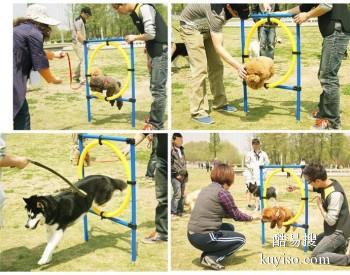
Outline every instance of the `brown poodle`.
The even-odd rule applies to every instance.
[[[245,62],[245,69],[247,73],[247,75],[246,82],[249,87],[253,89],[258,89],[263,87],[265,83],[265,81],[271,78],[274,74],[274,66],[273,68],[274,63],[272,59],[268,57],[262,56],[259,57],[250,59],[246,64]]]
[[[262,215],[262,221],[265,222],[271,222],[270,226],[272,229],[276,227],[281,228],[283,225],[283,223],[289,220],[294,216],[293,212],[289,209],[282,207],[270,207],[264,209]],[[291,225],[286,225],[285,228],[286,226],[285,232],[286,232],[290,229]]]
[[[103,75],[102,71],[98,68],[92,68],[91,71],[91,77],[89,83],[89,85],[92,91],[103,93],[104,90],[106,90],[106,97],[110,97],[116,94],[120,91],[121,85],[121,83],[112,77]],[[114,106],[115,101],[117,101],[117,106],[119,110],[123,107],[123,102],[116,99],[109,101],[112,107],[113,106]]]

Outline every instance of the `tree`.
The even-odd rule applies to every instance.
[[[216,158],[217,156],[217,151],[219,150],[220,142],[220,135],[217,133],[211,133],[210,136],[209,150],[213,153],[213,157]]]

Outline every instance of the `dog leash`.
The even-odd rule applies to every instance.
[[[70,56],[68,52],[66,54],[68,62],[69,70],[70,87],[73,90],[77,90],[81,88],[82,86],[82,85],[80,82],[78,86],[74,87],[73,84],[73,79],[72,68]]]
[[[56,175],[66,182],[71,188],[81,196],[85,197],[88,195],[84,191],[78,188],[73,184],[66,178],[56,171],[49,167],[39,162],[35,161],[29,159],[28,161],[33,164],[37,166],[45,169]]]

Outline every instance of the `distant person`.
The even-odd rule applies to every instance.
[[[172,138],[171,161],[171,181],[173,189],[173,194],[171,204],[171,214],[174,216],[182,216],[184,211],[184,200],[186,184],[188,180],[188,173],[186,165],[186,161],[184,149],[183,144],[183,136],[179,133],[174,133]]]
[[[81,79],[81,75],[82,67],[84,61],[83,44],[86,39],[87,39],[86,32],[86,23],[87,21],[92,15],[91,9],[88,7],[83,7],[80,12],[79,16],[74,20],[73,24],[72,35],[73,49],[77,57],[78,61],[78,63],[74,71],[73,80],[78,83],[82,82],[84,78]]]
[[[274,53],[276,37],[276,29],[277,25],[276,24],[271,22],[267,22],[258,28],[258,36],[260,44],[260,56],[264,56],[269,57],[274,60]],[[278,8],[278,4],[267,3],[265,2],[266,3],[254,4],[252,6],[252,11],[255,13],[269,13],[274,12],[279,10]],[[260,20],[261,19],[256,19],[256,21]]]
[[[248,209],[260,209],[259,206],[251,204],[251,200],[253,199],[253,195],[248,188],[249,184],[256,184],[260,189],[260,166],[269,164],[269,159],[267,153],[261,150],[261,144],[259,138],[254,138],[252,141],[252,150],[247,153],[244,160],[245,165],[245,169],[244,174],[247,188],[246,193],[246,197],[248,204]],[[259,203],[257,199],[255,203]]]

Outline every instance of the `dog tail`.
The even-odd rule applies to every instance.
[[[122,180],[118,179],[114,179],[109,177],[105,177],[106,182],[101,187],[97,192],[95,197],[94,200],[97,205],[103,205],[109,201],[112,197],[114,191],[116,190],[123,191],[127,186],[126,182]]]

